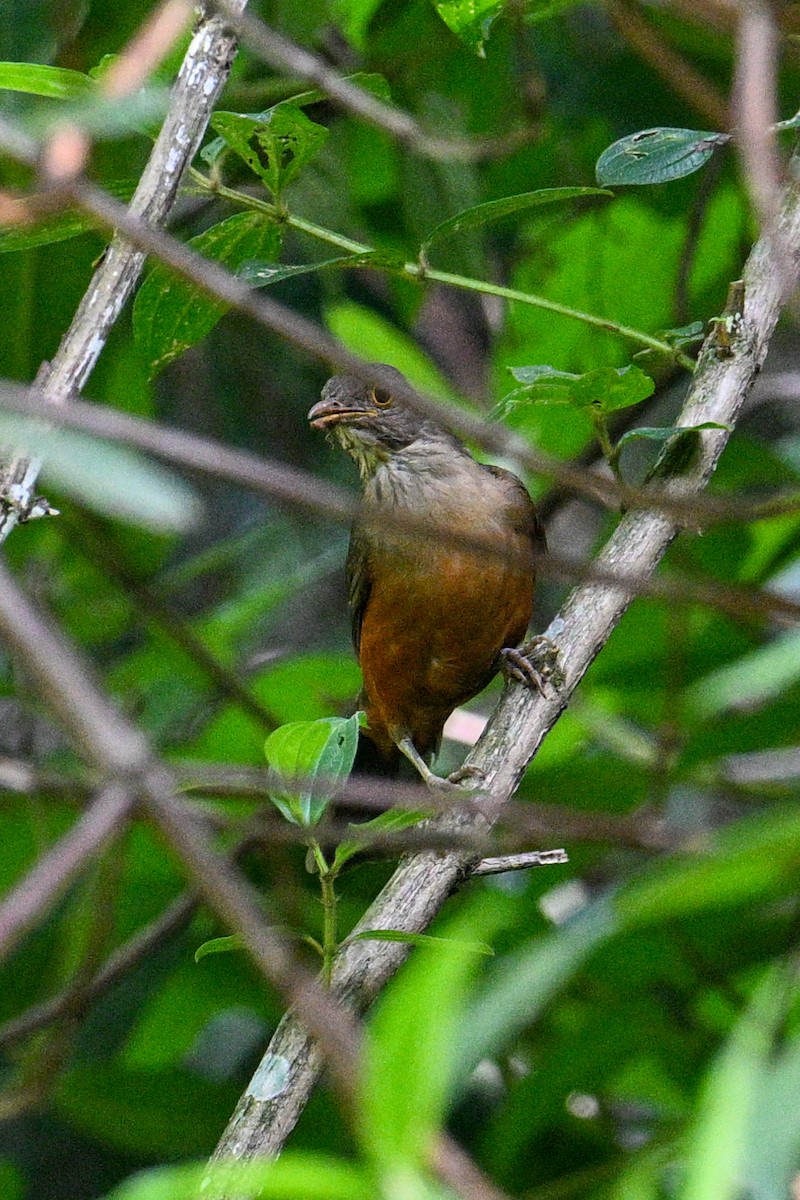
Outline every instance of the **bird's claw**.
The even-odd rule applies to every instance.
[[[563,672],[558,661],[559,647],[546,636],[540,635],[517,648],[504,648],[501,652],[503,663],[503,672],[506,678],[517,681],[530,688],[537,690],[541,696],[546,696],[545,685],[549,682],[556,690],[563,682]]]

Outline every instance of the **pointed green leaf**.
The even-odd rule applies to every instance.
[[[485,57],[485,43],[488,39],[492,25],[504,8],[504,0],[438,0],[435,4],[435,8],[444,22],[461,41],[481,57]]]
[[[270,191],[276,199],[307,162],[318,152],[328,135],[327,129],[311,121],[295,103],[286,100],[261,114],[253,115],[217,111],[211,119],[211,126],[224,140],[229,147],[245,161]]]
[[[364,714],[358,713],[349,718],[324,718],[317,721],[291,723],[280,727],[267,738],[263,749],[274,776],[269,797],[288,821],[303,826],[311,826],[318,822],[336,792],[336,785],[348,777],[354,761],[358,742],[358,730]],[[318,782],[327,788],[323,794],[313,785]],[[306,787],[297,781],[306,781]]]
[[[639,427],[628,431],[619,438],[618,445],[620,449],[631,442],[638,439],[644,439],[664,442],[675,436],[679,436],[687,432],[709,429],[727,429],[727,426],[714,422],[706,422],[696,426],[686,427],[673,426],[667,427]]]
[[[0,62],[0,89],[10,90],[60,99],[68,99],[85,96],[96,91],[96,85],[93,79],[81,72],[70,69],[34,63]]]
[[[133,312],[133,326],[136,342],[149,364],[152,377],[210,332],[228,307],[180,279],[163,267],[157,266],[148,275],[137,295]],[[282,233],[279,227],[259,213],[239,213],[216,225],[189,241],[189,245],[198,252],[235,270],[250,260],[279,257]]]
[[[32,457],[44,459],[43,478],[98,512],[166,533],[186,530],[198,521],[201,509],[198,499],[183,481],[136,452],[77,431],[53,428],[43,423],[0,412],[0,444],[7,447],[19,447]]]
[[[420,257],[425,259],[432,244],[456,234],[528,209],[589,196],[608,195],[613,194],[605,189],[590,187],[563,187],[544,189],[506,197],[469,208],[436,226],[423,242],[420,251]]]
[[[730,134],[663,127],[645,130],[622,138],[606,149],[598,160],[596,167],[596,179],[601,186],[618,186],[662,183],[688,175],[702,167],[718,147],[730,141]]]
[[[703,340],[705,328],[704,322],[698,320],[683,326],[659,331],[657,336],[678,349],[695,344]]]
[[[241,950],[245,948],[244,940],[241,935],[230,935],[211,939],[198,946],[194,954],[194,960],[197,964],[204,958],[211,955]]]
[[[397,809],[390,809],[369,821],[352,825],[358,832],[360,840],[346,841],[339,844],[336,848],[333,865],[334,869],[339,869],[357,854],[369,848],[371,835],[395,832],[415,826],[430,814]]]
[[[383,265],[386,256],[379,253],[374,254],[359,254],[342,256],[317,262],[302,264],[283,264],[256,260],[245,263],[236,274],[254,287],[269,286],[285,279],[338,267],[353,268],[369,265]]]
[[[382,74],[375,72],[356,72],[352,74],[343,76],[344,81],[369,93],[377,98],[387,102],[392,101],[391,92],[387,79]],[[327,100],[328,93],[321,89],[311,89],[292,97],[286,102],[299,107],[304,107]]]

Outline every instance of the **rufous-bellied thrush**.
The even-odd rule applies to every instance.
[[[366,734],[385,770],[400,761],[398,751],[407,757],[428,783],[440,782],[427,765],[439,746],[444,724],[453,709],[478,693],[501,668],[515,677],[540,687],[534,668],[520,647],[531,619],[535,556],[544,549],[544,535],[533,504],[522,482],[508,470],[477,462],[461,442],[430,418],[381,387],[371,387],[354,377],[341,375],[331,378],[307,416],[313,428],[329,431],[355,461],[361,477],[362,495],[352,531],[347,563],[348,590],[354,643],[363,674],[361,704],[367,715]],[[381,371],[408,385],[399,371],[381,364]]]

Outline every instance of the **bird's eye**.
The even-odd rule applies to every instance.
[[[379,387],[374,387],[371,392],[371,397],[376,406],[380,408],[386,408],[392,404],[392,395],[386,389]]]

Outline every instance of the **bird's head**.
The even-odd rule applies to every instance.
[[[328,380],[322,391],[322,399],[307,413],[312,428],[327,431],[353,457],[363,478],[368,478],[394,454],[410,445],[425,434],[442,433],[432,421],[407,403],[397,398],[389,387],[369,385],[353,376],[337,375]],[[401,372],[386,364],[374,364],[380,367],[382,375],[394,378],[402,385],[409,386]]]

